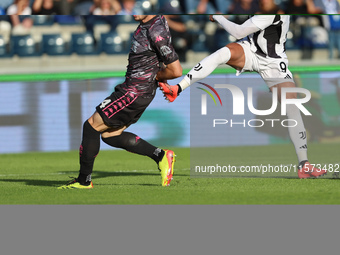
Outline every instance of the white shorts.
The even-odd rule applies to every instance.
[[[294,83],[293,77],[292,73],[288,70],[288,59],[280,58],[281,59],[269,58],[265,58],[251,51],[250,44],[247,40],[243,40],[236,43],[240,44],[243,48],[245,56],[245,64],[242,70],[237,72],[237,77],[243,72],[249,72],[254,71],[260,74],[263,79],[266,83],[268,87],[271,87],[278,84],[285,82],[290,82]]]

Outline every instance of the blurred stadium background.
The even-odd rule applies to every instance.
[[[20,15],[0,15],[0,153],[11,153],[33,151],[65,151],[78,149],[83,121],[91,115],[97,105],[124,79],[131,36],[137,25],[131,15],[85,15],[93,12],[93,1],[66,1],[61,0],[52,2],[58,11],[52,14]],[[315,100],[320,99],[318,108],[321,117],[317,120],[325,123],[326,129],[314,140],[318,142],[330,142],[339,141],[340,135],[340,81],[339,62],[340,36],[340,17],[336,15],[294,15],[291,19],[291,25],[286,46],[292,72],[302,75],[317,77],[318,83],[313,85]],[[208,22],[208,15],[178,15],[182,13],[233,13],[227,8],[235,6],[236,2],[228,1],[133,1],[133,14],[146,14],[160,12],[165,13],[172,31],[173,41],[184,68],[189,69],[207,55],[234,40],[215,23]],[[182,93],[180,102],[167,105],[159,92],[156,98],[138,124],[130,128],[130,132],[136,132],[142,137],[159,146],[190,147],[190,93]],[[214,75],[234,76],[234,70],[224,67],[217,70]],[[282,138],[269,133],[268,144],[283,142]],[[2,1],[0,6],[5,14],[14,1]],[[228,17],[236,22],[241,22],[248,16],[244,15],[232,15]],[[290,2],[283,1],[275,3],[286,11]],[[169,136],[169,131],[177,129],[178,137]],[[30,1],[29,6],[33,9],[34,1]],[[320,82],[325,76],[329,82]],[[110,149],[103,144],[102,149]],[[123,2],[119,6],[123,10]],[[249,144],[254,145],[250,138]],[[131,14],[126,11],[121,14]],[[202,3],[206,8],[201,9]],[[218,6],[225,6],[221,10]]]

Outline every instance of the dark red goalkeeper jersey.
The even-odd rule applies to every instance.
[[[172,41],[168,25],[166,20],[163,15],[158,15],[146,23],[140,23],[133,35],[131,47],[128,60],[129,62],[127,69],[125,82],[118,87],[125,91],[130,91],[136,94],[145,96],[154,94],[157,87],[157,83],[155,79],[157,73],[160,69],[160,63],[162,62],[166,65],[178,60],[178,56],[172,45]]]

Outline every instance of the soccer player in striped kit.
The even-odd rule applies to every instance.
[[[255,71],[259,73],[271,91],[277,88],[279,102],[282,88],[292,88],[296,87],[294,82],[292,73],[288,70],[288,60],[285,51],[284,45],[289,27],[289,15],[253,15],[241,25],[235,24],[224,17],[220,15],[211,15],[209,20],[218,22],[226,31],[237,39],[237,42],[231,43],[205,58],[194,67],[184,78],[179,84],[173,86],[166,83],[159,84],[167,100],[173,102],[181,92],[192,84],[206,77],[210,74],[221,64],[226,64],[237,70],[237,76],[246,71]],[[289,134],[295,148],[299,163],[298,178],[314,178],[327,174],[326,170],[316,168],[308,162],[307,153],[307,143],[306,130],[304,126],[300,111],[296,105],[288,104],[286,109],[288,118],[296,121],[297,125],[288,127]],[[286,98],[291,99],[297,98],[297,93],[287,93]]]

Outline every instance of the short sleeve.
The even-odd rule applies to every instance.
[[[154,49],[162,62],[167,65],[177,60],[178,60],[178,56],[172,44],[172,42],[171,35],[166,23],[162,23],[162,24],[155,26],[150,32],[151,40],[154,47]]]
[[[256,26],[262,30],[263,30],[273,24],[274,20],[276,15],[256,15],[250,18],[250,19]]]

